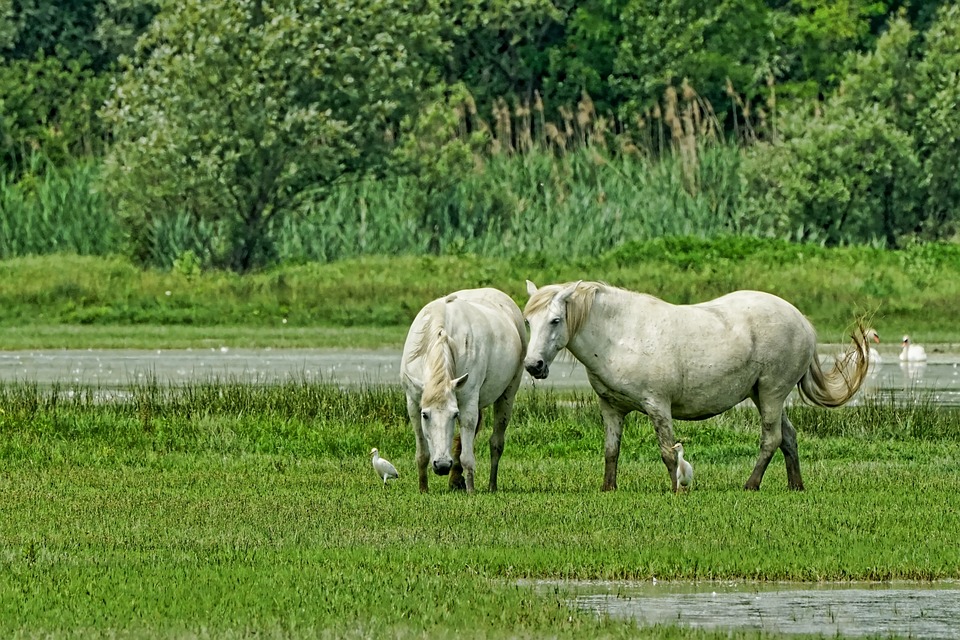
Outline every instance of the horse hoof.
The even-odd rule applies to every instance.
[[[453,491],[466,491],[467,487],[466,486],[465,478],[461,476],[455,478],[451,477],[449,484],[449,489]]]

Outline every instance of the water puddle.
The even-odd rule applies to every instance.
[[[813,634],[827,636],[900,636],[935,640],[960,639],[960,582],[922,583],[903,582],[887,583],[819,584],[789,583],[660,583],[562,582],[536,582],[537,590],[555,589],[568,596],[568,606],[615,619],[631,620],[643,625],[668,625],[708,630],[751,631],[780,634]]]

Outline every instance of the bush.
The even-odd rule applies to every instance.
[[[765,234],[800,241],[822,242],[830,245],[879,241],[889,246],[897,246],[902,236],[915,231],[919,220],[916,188],[919,166],[911,136],[895,126],[884,109],[876,105],[872,108],[859,111],[842,107],[791,132],[785,142],[759,144],[746,152],[742,168],[744,190],[743,215],[751,226],[764,230]]]

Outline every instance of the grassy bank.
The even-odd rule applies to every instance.
[[[226,332],[233,346],[398,347],[414,315],[427,301],[456,289],[492,285],[512,295],[522,307],[526,299],[524,281],[528,278],[539,284],[588,278],[649,293],[676,303],[694,303],[742,288],[767,290],[787,298],[813,320],[823,342],[841,341],[856,314],[869,313],[881,336],[896,342],[904,332],[925,343],[960,342],[960,326],[950,321],[960,312],[960,245],[922,245],[899,251],[854,247],[830,249],[771,240],[728,238],[719,240],[671,239],[632,244],[595,258],[568,260],[558,255],[504,259],[469,256],[367,258],[278,268],[268,272],[241,276],[232,273],[140,270],[120,258],[52,256],[13,259],[0,262],[0,337],[3,348],[123,346],[152,348],[202,345]]]
[[[632,416],[625,431],[618,493],[600,493],[603,434],[591,395],[523,391],[500,466],[500,493],[468,496],[444,491],[443,478],[431,477],[431,494],[417,493],[411,435],[403,419],[403,398],[395,388],[344,389],[293,383],[277,386],[197,385],[177,390],[148,385],[132,389],[129,403],[103,404],[79,388],[48,395],[29,385],[0,385],[0,629],[10,636],[213,637],[324,637],[635,637],[636,629],[567,608],[563,588],[548,594],[518,585],[518,579],[865,580],[960,578],[960,514],[951,506],[960,487],[960,413],[919,405],[872,404],[835,411],[793,408],[807,492],[789,493],[779,453],[757,495],[739,490],[755,461],[758,426],[754,412],[734,412],[705,422],[676,424],[698,476],[691,494],[672,496],[648,421]],[[402,479],[384,489],[373,474],[367,453],[375,445],[398,466]],[[487,480],[486,426],[480,438],[479,477]],[[644,631],[652,637],[689,637],[689,632],[661,627]],[[696,637],[728,637],[726,631]]]

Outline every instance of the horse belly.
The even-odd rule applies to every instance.
[[[750,396],[758,378],[757,372],[740,368],[726,371],[696,380],[686,379],[680,392],[672,398],[671,411],[675,418],[694,420],[712,417],[728,410]]]
[[[484,379],[479,391],[479,404],[481,408],[488,406],[500,398],[516,377],[518,372],[522,370],[522,356],[519,338],[516,345],[506,349],[500,354],[503,359],[487,365]]]

